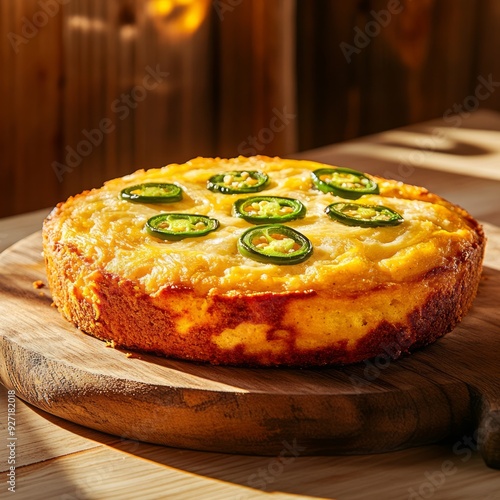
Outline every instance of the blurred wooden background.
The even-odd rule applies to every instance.
[[[467,113],[479,107],[500,110],[500,62],[495,51],[500,43],[500,1],[490,0],[308,0],[127,0],[1,0],[0,13],[0,179],[4,190],[0,203],[0,217],[50,206],[66,197],[132,171],[182,161],[195,156],[228,156],[256,154],[284,155],[431,118],[441,118],[451,124],[450,112]],[[490,91],[477,94],[477,85],[483,80]]]

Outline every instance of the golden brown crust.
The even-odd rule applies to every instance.
[[[106,273],[100,273],[96,280],[98,291],[93,304],[84,298],[74,284],[81,273],[93,272],[90,265],[82,261],[76,249],[62,247],[45,239],[44,251],[53,299],[62,313],[82,330],[100,339],[113,342],[116,347],[149,352],[176,358],[218,364],[254,366],[314,366],[352,363],[379,356],[395,359],[418,348],[426,345],[452,330],[471,307],[480,279],[485,240],[479,225],[477,244],[453,258],[447,267],[436,268],[411,284],[401,285],[399,290],[378,290],[390,301],[399,296],[402,302],[408,293],[420,294],[424,290],[425,298],[418,306],[411,309],[396,323],[382,320],[351,345],[348,332],[338,340],[325,347],[307,349],[298,347],[296,341],[300,333],[285,321],[291,309],[303,317],[308,301],[315,300],[328,304],[334,296],[310,291],[284,294],[264,293],[249,295],[215,296],[207,298],[195,297],[190,289],[166,288],[159,297],[154,298],[138,290],[134,283]],[[223,330],[234,328],[243,323],[247,325],[266,325],[266,341],[277,338],[285,344],[282,350],[265,349],[256,353],[249,352],[242,341],[230,349],[220,348],[214,341]],[[204,311],[203,327],[195,325],[180,334],[177,322],[197,311]],[[346,314],[355,303],[378,293],[373,290],[344,298]],[[179,304],[188,305],[179,311]]]
[[[101,190],[86,191],[58,205],[44,223],[43,241],[48,281],[54,302],[64,316],[82,330],[117,347],[154,353],[171,357],[215,364],[254,366],[314,366],[352,363],[379,356],[395,358],[432,342],[453,329],[471,307],[480,279],[485,240],[481,226],[464,210],[423,189],[377,178],[383,189],[383,196],[392,203],[399,203],[415,221],[417,230],[404,229],[385,241],[382,236],[381,250],[373,247],[359,251],[363,259],[352,258],[353,250],[363,244],[366,232],[335,226],[338,241],[350,240],[354,246],[335,256],[334,277],[322,267],[328,261],[328,247],[317,251],[314,270],[317,280],[312,282],[307,264],[293,269],[303,278],[290,289],[289,284],[294,275],[290,270],[250,267],[244,262],[234,264],[248,274],[242,284],[234,275],[229,286],[224,285],[225,267],[221,267],[214,286],[204,288],[203,281],[210,277],[199,260],[191,260],[205,278],[196,282],[173,276],[166,270],[158,284],[148,273],[148,282],[129,277],[131,266],[127,268],[129,274],[111,271],[98,261],[114,262],[115,253],[107,248],[120,243],[116,238],[108,246],[106,230],[93,249],[94,240],[83,238],[88,218],[100,204]],[[132,264],[148,258],[150,247],[157,251],[144,268],[149,271],[166,247],[145,239],[140,227],[134,233],[131,246],[140,256]],[[121,179],[108,182],[102,196],[108,198],[102,205],[104,213],[115,210],[116,194],[123,185]],[[135,223],[136,214],[149,208],[139,207],[135,213],[125,204],[110,215],[111,222],[124,219],[121,229]],[[302,183],[285,178],[280,181],[312,200],[325,195],[307,192]],[[259,157],[258,161],[268,162],[275,169],[278,160]],[[428,215],[435,218],[431,230],[426,229]],[[221,240],[234,237],[230,228]],[[312,216],[314,224],[320,212],[318,208]],[[300,172],[301,164],[293,162],[292,167]],[[271,274],[267,282],[261,280],[262,274]],[[394,246],[402,237],[406,238],[399,248]],[[94,203],[89,209],[84,205],[87,199]],[[191,198],[198,196],[194,183]],[[219,164],[214,160],[207,160],[212,167]],[[200,168],[200,179],[207,177]],[[257,278],[258,286],[250,287]],[[321,246],[323,236],[316,239]],[[73,210],[83,210],[74,216]]]

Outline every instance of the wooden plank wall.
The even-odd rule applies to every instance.
[[[0,217],[47,206],[49,200],[54,200],[58,193],[58,181],[48,166],[50,160],[57,158],[60,140],[60,109],[62,97],[61,88],[62,79],[61,30],[60,16],[43,15],[36,0],[8,0],[0,2],[0,181],[2,188],[0,199]]]
[[[212,47],[209,41],[211,31],[208,0],[173,2],[134,0],[106,2],[99,0],[5,0],[0,3],[0,40],[1,74],[0,93],[0,180],[9,188],[0,201],[0,217],[50,206],[71,195],[100,185],[106,180],[135,170],[188,159],[198,154],[211,155],[215,150],[215,131],[212,125],[213,106]],[[14,49],[8,38],[9,32],[23,36],[24,25],[40,18],[40,26],[32,37]],[[50,16],[43,9],[48,4],[55,6]]]
[[[209,1],[201,1],[176,13],[176,20],[171,22],[167,4],[137,0],[124,0],[120,2],[103,2],[99,0],[75,0],[68,4],[63,18],[64,32],[64,62],[67,78],[64,97],[63,147],[75,149],[91,136],[94,141],[92,153],[84,157],[72,171],[63,175],[62,190],[64,195],[78,192],[83,188],[98,186],[107,179],[128,173],[140,168],[157,167],[169,162],[187,160],[196,149],[202,154],[210,154],[209,149],[213,143],[213,133],[208,127],[211,114],[211,90],[210,73],[206,68],[206,61],[210,60],[209,23],[205,21]],[[185,33],[182,27],[188,17],[193,26],[192,32]]]
[[[500,43],[500,3],[493,0],[376,0],[360,2],[331,2],[327,0],[298,3],[297,37],[300,42],[297,49],[299,110],[300,120],[298,148],[302,150],[433,118],[440,118],[451,108],[462,105],[468,96],[473,96],[480,77],[500,81],[500,61],[495,54]],[[378,35],[362,39],[358,32],[366,33],[367,27],[376,18],[373,13],[387,12],[389,5],[396,6],[388,24],[379,28]],[[480,107],[500,110],[500,90],[495,90],[486,99],[480,100]],[[348,44],[356,50],[346,56],[340,47]],[[377,33],[377,28],[372,23],[367,33]]]
[[[342,42],[353,43],[354,29],[364,30],[375,13],[399,4],[398,0],[331,1],[261,0],[115,0],[1,0],[0,13],[0,180],[5,191],[0,199],[0,217],[50,206],[68,196],[134,170],[185,160],[198,155],[287,154],[439,116],[474,93],[480,77],[500,82],[500,63],[496,54],[500,41],[500,2],[493,0],[400,0],[402,10],[348,62],[339,46]],[[479,106],[500,110],[500,89],[494,86],[487,98],[481,100]],[[26,43],[15,43],[13,35],[23,36]],[[31,33],[25,23],[35,25]]]
[[[253,0],[223,12],[223,18],[213,20],[219,32],[220,41],[216,53],[219,77],[218,96],[218,155],[227,156],[260,154],[277,155],[296,150],[297,110],[295,88],[295,3],[288,0]]]

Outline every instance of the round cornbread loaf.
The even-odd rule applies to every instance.
[[[345,199],[316,189],[310,177],[313,170],[331,167],[313,162],[257,156],[250,158],[218,159],[196,158],[186,163],[138,172],[106,182],[102,188],[86,191],[57,205],[43,224],[43,245],[48,280],[54,303],[62,314],[84,332],[120,347],[186,360],[242,366],[314,366],[353,363],[383,354],[394,358],[430,343],[453,329],[471,307],[480,279],[485,242],[482,228],[467,212],[423,188],[365,174],[379,186],[379,194],[366,194],[352,203],[383,205],[403,215],[403,223],[387,227],[361,227],[345,225],[326,216],[325,207]],[[237,241],[253,224],[233,215],[232,206],[236,200],[250,195],[217,193],[207,189],[207,180],[215,174],[236,170],[265,172],[270,180],[262,194],[299,199],[307,209],[305,217],[284,223],[309,238],[314,251],[306,261],[292,265],[258,262],[238,252]],[[148,219],[161,212],[194,213],[217,219],[220,227],[205,236],[172,241],[159,239],[144,229]],[[184,190],[183,200],[167,204],[136,203],[119,197],[124,187],[151,182],[174,183]]]

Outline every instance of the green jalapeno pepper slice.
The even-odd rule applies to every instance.
[[[259,171],[245,170],[243,171],[230,171],[217,174],[209,178],[207,182],[207,188],[212,191],[227,194],[250,193],[262,191],[267,185],[269,181],[269,177],[264,173]]]
[[[367,194],[379,194],[379,189],[378,184],[361,172],[346,168],[336,168],[323,168],[315,170],[311,174],[314,186],[321,191],[325,193],[329,193],[349,199],[356,199]]]
[[[370,227],[393,226],[401,224],[404,220],[401,214],[383,205],[364,205],[353,203],[336,202],[326,207],[325,211],[331,218],[349,226]]]
[[[120,194],[121,198],[132,202],[143,203],[170,203],[180,201],[182,200],[183,192],[181,188],[175,184],[165,183],[145,183],[128,187],[122,190]]]
[[[162,213],[154,216],[149,219],[146,224],[146,229],[149,234],[158,238],[168,240],[174,241],[192,237],[201,237],[215,230],[219,227],[219,220],[205,216],[196,214],[176,213]]]
[[[237,244],[240,254],[244,256],[259,262],[283,265],[289,265],[301,263],[308,259],[311,255],[313,251],[312,245],[308,238],[299,232],[289,227],[278,224],[270,224],[261,226],[253,227],[245,231],[239,239]]]
[[[256,196],[237,200],[233,205],[232,214],[236,217],[242,218],[248,222],[255,224],[285,222],[305,217],[306,209],[304,205],[298,200],[292,198],[272,196]]]

